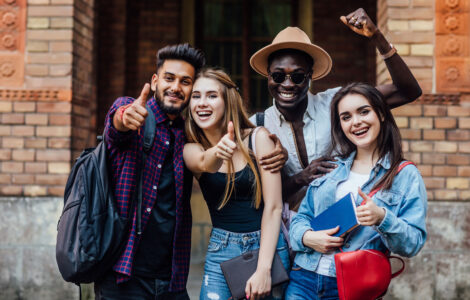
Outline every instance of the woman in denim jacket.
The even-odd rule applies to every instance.
[[[334,254],[339,252],[339,246],[345,251],[364,249],[388,250],[401,256],[410,257],[416,255],[424,245],[426,238],[425,218],[427,207],[426,189],[418,169],[413,165],[406,166],[397,175],[397,170],[403,159],[400,133],[389,109],[376,89],[366,84],[355,83],[342,88],[334,97],[331,104],[332,147],[338,155],[336,163],[338,167],[327,175],[312,182],[290,227],[290,238],[293,249],[297,252],[294,265],[290,274],[291,279],[286,294],[286,299],[338,299],[334,258]],[[332,236],[340,227],[315,232],[310,225],[311,220],[349,192],[356,194],[357,216],[361,225],[344,238]],[[380,190],[371,198],[366,195],[378,186]],[[365,205],[359,206],[364,198]]]

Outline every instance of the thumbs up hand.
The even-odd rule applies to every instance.
[[[114,120],[117,129],[121,131],[136,130],[140,129],[143,125],[148,114],[146,107],[147,99],[150,90],[150,86],[147,82],[143,88],[141,93],[139,97],[132,103],[119,109],[116,113]]]
[[[216,156],[224,160],[229,160],[231,159],[236,148],[234,129],[232,121],[231,120],[228,124],[227,129],[227,133],[223,136],[219,142],[216,147],[217,147]]]
[[[386,212],[384,208],[377,206],[371,198],[362,192],[362,190],[358,187],[358,192],[361,197],[365,200],[364,204],[356,208],[357,217],[361,225],[367,226],[378,225],[381,223],[385,216]]]

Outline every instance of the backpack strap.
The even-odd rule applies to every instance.
[[[156,122],[154,114],[151,108],[147,104],[146,108],[147,108],[148,115],[145,121],[144,131],[143,146],[142,158],[141,162],[140,171],[137,178],[138,182],[137,191],[137,211],[136,220],[137,226],[136,231],[139,236],[142,232],[142,227],[141,223],[142,213],[143,191],[143,174],[148,154],[151,150],[155,135],[155,126]]]
[[[409,161],[405,161],[401,162],[397,170],[396,174],[397,174],[405,167],[410,164],[415,165],[413,162]],[[371,198],[383,187],[381,186],[380,186],[376,188],[369,193],[368,196]],[[361,203],[361,205],[365,204],[366,201],[364,199]]]
[[[149,153],[150,150],[152,146],[155,135],[155,126],[156,122],[154,114],[151,108],[147,105],[146,107],[147,109],[148,115],[145,121],[144,134],[144,138],[143,149],[145,153]]]
[[[259,127],[254,128],[250,134],[249,140],[248,142],[248,146],[250,150],[252,150],[253,153],[256,158],[256,135],[257,131],[262,127],[257,126]]]
[[[256,126],[264,126],[265,117],[264,112],[256,112]]]

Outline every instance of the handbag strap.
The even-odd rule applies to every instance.
[[[404,260],[400,257],[396,256],[388,255],[389,260],[390,259],[394,258],[395,259],[399,259],[397,260],[401,261],[402,265],[400,269],[394,273],[391,274],[391,278],[394,278],[401,274],[404,270],[405,268],[405,264]]]
[[[403,161],[399,166],[396,173],[397,174],[405,167],[410,164],[415,165],[413,162],[409,161]],[[381,186],[380,186],[376,188],[369,193],[368,196],[371,198],[383,187]],[[366,202],[365,198],[361,203],[360,205],[364,205]]]

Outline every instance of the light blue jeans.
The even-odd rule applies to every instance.
[[[260,231],[245,233],[236,233],[227,231],[213,227],[208,247],[204,269],[204,273],[200,295],[200,300],[227,300],[231,298],[231,294],[226,282],[224,276],[220,267],[220,263],[226,261],[242,254],[248,251],[259,249],[260,245]],[[277,251],[286,269],[289,270],[290,266],[287,244],[281,232],[277,244]],[[270,296],[263,299],[283,299],[285,286],[274,287]]]

